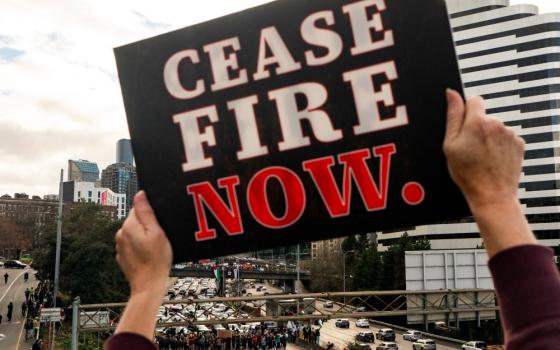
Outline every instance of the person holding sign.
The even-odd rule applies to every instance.
[[[560,343],[560,276],[553,262],[551,250],[538,244],[523,214],[517,195],[524,149],[523,140],[497,120],[486,117],[482,99],[478,97],[470,99],[465,103],[457,92],[449,90],[447,94],[448,101],[447,128],[443,147],[448,160],[448,168],[452,178],[462,191],[476,220],[490,259],[489,263],[500,305],[507,349],[552,349]],[[154,333],[156,315],[166,288],[172,260],[172,252],[170,244],[158,222],[144,192],[140,192],[134,199],[134,207],[116,236],[117,260],[130,282],[131,296],[114,335],[105,343],[105,349],[156,349],[150,341]]]

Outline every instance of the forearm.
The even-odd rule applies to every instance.
[[[523,213],[519,202],[516,198],[512,198],[493,204],[482,205],[470,203],[471,210],[479,227],[480,233],[487,251],[490,258],[500,252],[513,247],[531,244],[538,244],[531,230]]]
[[[123,333],[134,333],[143,336],[148,339],[153,339],[156,321],[156,317],[160,304],[161,306],[162,294],[158,291],[148,291],[146,292],[132,294],[130,299],[122,315],[117,328],[114,334]]]

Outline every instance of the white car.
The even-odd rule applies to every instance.
[[[436,348],[436,344],[434,340],[430,339],[420,339],[413,343],[413,350],[435,350]]]
[[[363,328],[369,328],[370,326],[369,321],[367,319],[363,319],[362,317],[362,319],[358,319],[355,323],[356,327]]]
[[[381,342],[376,348],[376,350],[398,350],[398,345],[394,342]]]
[[[403,333],[403,339],[408,341],[412,341],[414,342],[422,338],[421,332],[420,331],[412,330],[408,330],[407,332]]]
[[[487,348],[487,346],[485,342],[479,341],[470,341],[462,345],[461,349],[464,350],[486,350]]]

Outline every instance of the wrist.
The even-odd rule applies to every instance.
[[[517,198],[504,198],[503,200],[490,203],[469,203],[472,212],[474,216],[490,258],[499,252],[516,246],[532,244],[537,244],[535,237],[531,231],[522,209],[522,206]]]
[[[513,214],[522,213],[521,206],[519,201],[516,195],[511,195],[507,196],[503,196],[498,198],[481,200],[479,197],[475,199],[467,197],[467,202],[472,213],[475,217],[479,217],[494,216],[501,214]]]
[[[168,283],[167,277],[165,280],[155,281],[154,280],[143,283],[133,284],[131,282],[131,290],[130,294],[132,299],[133,297],[142,298],[156,298],[159,302],[165,293],[167,286],[167,281]]]

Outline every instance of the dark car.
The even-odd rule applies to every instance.
[[[376,334],[376,339],[388,342],[394,342],[395,340],[396,335],[393,329],[385,328],[383,329],[379,329]]]
[[[348,319],[339,319],[335,322],[335,326],[338,328],[348,328],[350,327],[350,323]]]
[[[22,269],[26,268],[26,265],[21,262],[17,260],[9,260],[4,263],[4,267],[7,268]]]
[[[374,343],[374,339],[375,339],[373,332],[361,332],[356,335],[355,339],[357,342]]]

